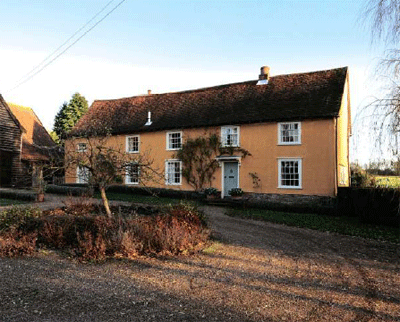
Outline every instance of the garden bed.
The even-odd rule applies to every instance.
[[[104,215],[103,209],[99,206],[88,203],[45,211],[33,208],[14,208],[4,211],[0,215],[0,256],[12,257],[17,256],[30,255],[38,248],[48,248],[62,251],[81,260],[102,260],[113,257],[122,258],[133,258],[138,256],[147,255],[151,256],[189,254],[197,251],[206,245],[209,234],[203,215],[193,205],[181,204],[163,208],[152,206],[121,206],[112,208],[114,216],[110,218]]]

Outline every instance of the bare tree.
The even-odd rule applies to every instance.
[[[368,0],[365,12],[365,18],[371,25],[371,36],[372,42],[383,42],[386,48],[382,58],[377,68],[377,72],[384,76],[387,81],[386,93],[382,98],[377,98],[367,107],[372,117],[370,127],[376,135],[378,147],[388,147],[393,155],[399,155],[400,115],[400,87],[399,83],[400,61],[400,49],[397,48],[400,40],[400,0]]]
[[[112,215],[106,193],[106,189],[111,185],[117,183],[121,183],[124,178],[130,182],[144,185],[149,182],[159,181],[163,176],[157,169],[153,168],[153,161],[147,153],[137,154],[133,154],[126,152],[123,146],[119,146],[110,142],[111,136],[107,135],[104,136],[96,136],[71,138],[66,142],[65,151],[65,162],[64,166],[67,174],[76,169],[79,183],[86,183],[92,188],[97,187],[100,192],[104,207],[108,216],[111,217]]]

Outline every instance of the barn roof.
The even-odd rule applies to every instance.
[[[21,158],[25,160],[48,160],[48,149],[55,148],[56,144],[52,139],[47,131],[42,124],[37,116],[31,108],[18,105],[11,103],[7,103],[10,109],[25,131],[23,135]]]

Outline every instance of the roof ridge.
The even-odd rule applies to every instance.
[[[133,99],[139,98],[143,98],[145,99],[151,97],[163,95],[174,94],[183,94],[201,92],[206,90],[210,90],[225,87],[250,83],[259,81],[256,79],[254,80],[250,80],[246,81],[229,83],[212,86],[206,87],[202,87],[194,89],[190,89],[181,91],[177,91],[160,93],[150,94],[151,95],[144,94],[127,97],[118,98],[110,99],[102,99],[94,100],[93,103],[98,102],[114,102]],[[323,70],[319,70],[308,72],[300,72],[296,73],[282,74],[271,76],[271,79],[278,77],[290,76],[303,75],[309,75],[317,73],[322,73],[337,70],[337,71],[345,69],[348,69],[348,65],[343,67],[335,68]]]
[[[193,127],[207,127],[225,124],[238,124],[268,122],[279,120],[324,118],[337,116],[339,111],[344,87],[347,80],[347,66],[339,68],[308,72],[277,75],[270,78],[270,85],[256,86],[257,80],[253,80],[213,86],[183,91],[121,98],[108,100],[95,100],[86,114],[81,118],[72,131],[72,135],[87,131],[95,133],[99,123],[103,127],[109,128],[112,133],[133,132],[143,132]],[[152,126],[145,126],[147,113],[150,109],[152,113]],[[96,118],[102,122],[93,122]]]

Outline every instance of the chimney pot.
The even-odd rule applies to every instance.
[[[268,84],[269,79],[270,75],[270,67],[268,66],[262,66],[260,70],[259,81],[258,80],[257,85],[264,85]]]
[[[151,96],[151,90],[150,89],[147,91],[149,96],[150,94]]]

